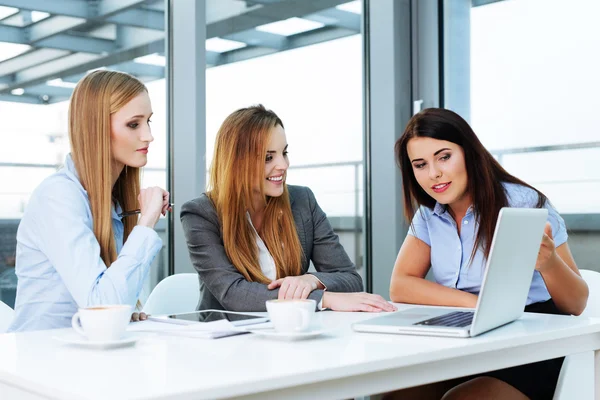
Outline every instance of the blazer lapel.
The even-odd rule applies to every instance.
[[[302,209],[295,200],[292,194],[290,192],[290,202],[293,216],[296,227],[297,232],[303,251],[304,255],[303,264],[303,271],[306,272],[309,266],[308,254],[306,239],[306,230],[304,218],[302,214]]]

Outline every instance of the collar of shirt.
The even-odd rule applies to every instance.
[[[447,212],[448,206],[436,202],[436,203],[433,209],[433,214],[443,219],[454,221],[454,218],[449,214],[451,213]],[[463,220],[472,216],[473,216],[473,207],[474,206],[470,205],[467,210],[465,215],[463,218]]]

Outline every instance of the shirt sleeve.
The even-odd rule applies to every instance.
[[[416,212],[412,220],[407,234],[411,235],[422,241],[431,247],[431,243],[429,235],[427,223],[425,214],[426,212],[423,208],[419,208]]]
[[[79,307],[107,304],[135,304],[141,291],[143,283],[149,271],[150,265],[162,246],[162,241],[154,230],[146,227],[137,226],[133,229],[116,260],[107,268],[100,256],[100,246],[92,229],[92,223],[87,201],[79,190],[68,183],[59,182],[50,190],[42,190],[28,206],[28,211],[32,211],[29,216],[35,224],[36,241],[40,249],[56,270]]]
[[[322,305],[323,301],[322,296],[321,298],[317,305],[317,310],[321,311],[325,309],[323,307]],[[308,273],[314,276],[324,287],[323,291],[327,291],[327,288],[325,284],[317,277],[314,274],[310,273]]]
[[[528,187],[520,185],[513,184],[511,185],[507,185],[507,192],[509,199],[510,207],[521,207],[536,208],[539,200],[538,192]],[[564,220],[560,215],[549,199],[547,199],[543,206],[548,210],[548,216],[547,221],[551,223],[553,237],[555,244],[555,248],[567,242],[568,236]]]
[[[557,211],[548,199],[544,206],[548,211],[548,222],[550,222],[552,229],[553,238],[556,248],[563,244],[567,242],[568,238],[566,227],[564,220]]]

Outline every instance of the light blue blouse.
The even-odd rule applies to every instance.
[[[433,210],[423,206],[418,210],[407,233],[421,240],[431,247],[431,269],[436,282],[447,287],[463,290],[471,293],[478,294],[481,286],[486,260],[482,250],[478,249],[471,264],[469,262],[473,248],[478,225],[471,207],[461,222],[462,226],[459,236],[455,221],[443,205],[436,203]],[[537,192],[524,186],[516,184],[504,183],[510,207],[527,208],[534,208],[538,200]],[[545,207],[549,211],[548,220],[551,224],[556,248],[565,243],[568,238],[564,221],[552,205],[547,201]],[[535,271],[533,277],[527,301],[528,305],[534,303],[545,301],[551,297],[539,272]]]
[[[79,181],[72,158],[68,154],[64,168],[44,180],[33,193],[17,231],[16,272],[18,280],[14,319],[8,331],[24,331],[70,327],[72,317],[79,307],[107,304],[126,304],[135,305],[153,260],[162,247],[162,241],[154,230],[146,227],[136,226],[129,235],[127,242],[123,244],[124,225],[118,215],[121,211],[119,206],[112,209],[112,221],[118,256],[117,260],[108,269],[100,256],[100,247],[93,232],[93,223],[88,195]]]

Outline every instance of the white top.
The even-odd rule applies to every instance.
[[[246,212],[247,217],[250,224],[255,233],[256,243],[258,247],[259,253],[259,262],[261,270],[266,277],[271,280],[277,280],[277,272],[275,263],[273,258],[261,237],[260,237],[253,224],[249,213]]]
[[[295,392],[310,384],[311,398],[349,398],[383,390],[422,383],[424,379],[456,377],[514,365],[599,348],[600,320],[576,317],[526,313],[520,320],[471,339],[444,338],[385,334],[358,333],[351,330],[351,323],[374,317],[371,313],[324,312],[315,314],[316,324],[320,324],[328,333],[309,340],[292,341],[272,340],[252,334],[213,340],[137,333],[143,337],[135,346],[106,350],[98,350],[67,345],[52,338],[56,335],[73,335],[72,330],[15,333],[0,335],[0,399],[5,388],[10,387],[19,393],[38,394],[39,398],[91,400],[120,399],[209,399],[238,397],[254,394],[256,398],[291,398]],[[264,392],[280,389],[284,396],[268,397]],[[360,383],[355,393],[344,392],[353,382]],[[130,328],[142,329],[145,322],[131,324]],[[308,398],[308,391],[294,398]]]
[[[250,224],[255,233],[256,243],[258,247],[259,253],[259,264],[264,275],[268,278],[272,280],[277,280],[277,272],[275,263],[273,258],[265,244],[253,225],[251,218],[249,213],[247,211],[247,217]],[[317,306],[317,310],[323,310],[322,305],[323,301],[322,297]],[[323,290],[327,290],[327,289],[324,284],[325,289]]]

